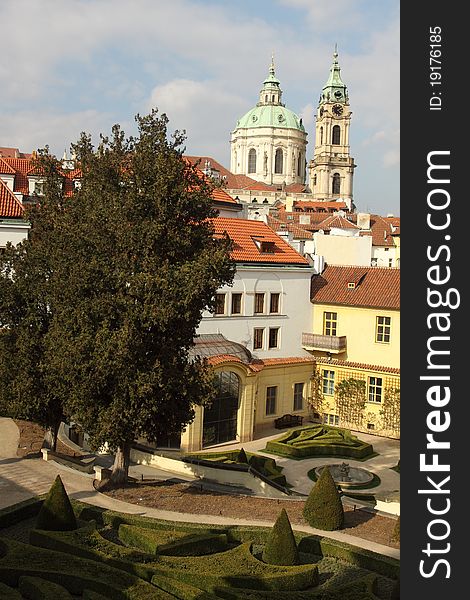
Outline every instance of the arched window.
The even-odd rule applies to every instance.
[[[321,127],[320,130],[320,145],[324,144],[323,143],[323,127]]]
[[[314,174],[313,179],[313,185],[315,186],[317,182],[317,174]]]
[[[282,174],[283,172],[283,152],[281,148],[276,149],[275,158],[275,173],[278,174]]]
[[[268,100],[268,95],[265,95],[265,101],[267,104]]]
[[[224,371],[216,374],[215,379],[216,395],[211,405],[204,408],[203,425],[203,446],[213,445],[235,440],[237,432],[237,418],[239,405],[240,391],[240,380],[236,373],[229,371]]]
[[[256,150],[252,148],[252,149],[249,150],[248,157],[248,173],[256,173]]]
[[[332,131],[332,144],[335,145],[339,145],[340,143],[340,126],[338,125],[334,125]]]
[[[272,102],[276,101],[275,100],[275,96],[273,94],[272,96]]]
[[[332,183],[332,194],[340,194],[340,174],[336,172],[333,176]]]

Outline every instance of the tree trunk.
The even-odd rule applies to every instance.
[[[117,449],[110,479],[114,483],[122,483],[127,481],[128,477],[128,472],[130,460],[130,454],[131,442],[125,442]]]
[[[47,428],[44,439],[43,446],[45,448],[51,449],[52,451],[56,451],[58,432],[60,425],[60,421],[54,424]]]

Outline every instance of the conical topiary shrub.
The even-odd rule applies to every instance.
[[[263,552],[262,558],[265,563],[276,565],[285,565],[290,566],[299,564],[299,556],[296,542],[287,513],[283,508],[274,525],[270,533]]]
[[[241,448],[238,454],[237,459],[237,463],[241,463],[248,464],[248,459],[245,450],[242,448]]]
[[[322,469],[320,477],[312,489],[306,501],[303,512],[304,518],[310,526],[324,530],[334,530],[342,528],[344,517],[344,511],[341,499],[335,483],[328,467],[327,466]]]
[[[59,474],[51,487],[38,515],[35,528],[52,531],[68,531],[77,529],[77,524],[74,512],[67,494]]]

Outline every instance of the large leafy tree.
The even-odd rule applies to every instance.
[[[55,450],[58,428],[64,417],[64,408],[62,382],[55,380],[48,366],[49,345],[48,340],[53,314],[51,309],[49,283],[51,272],[51,260],[48,238],[53,227],[55,208],[59,203],[62,195],[62,177],[55,168],[41,174],[48,176],[47,193],[49,200],[42,208],[41,219],[33,219],[35,225],[28,238],[16,246],[9,244],[0,256],[0,414],[33,421],[47,429],[47,445]]]
[[[61,382],[67,413],[83,427],[95,448],[105,443],[116,452],[112,478],[119,481],[127,476],[131,442],[140,435],[154,441],[162,434],[179,433],[194,417],[194,406],[212,396],[212,377],[205,363],[190,359],[188,354],[204,307],[212,308],[216,289],[233,279],[234,267],[229,255],[229,239],[215,237],[210,219],[216,215],[212,207],[212,186],[182,157],[184,136],[177,132],[170,138],[167,129],[167,118],[153,111],[149,116],[137,118],[139,136],[126,138],[119,126],[114,126],[111,138],[103,137],[96,151],[85,134],[73,148],[82,170],[81,188],[70,198],[47,197],[31,216],[33,230],[47,213],[49,231],[41,243],[48,246],[46,253],[50,273],[47,282],[51,319],[47,335],[47,365],[51,380]],[[50,189],[61,168],[47,152],[40,158],[39,167],[46,173]]]

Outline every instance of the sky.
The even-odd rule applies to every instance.
[[[350,151],[357,165],[354,176],[354,200],[358,211],[399,215],[399,0],[202,0],[1,0],[2,54],[0,61],[0,146],[14,147],[25,153],[47,145],[60,157],[83,132],[91,133],[96,144],[100,133],[109,134],[113,124],[120,123],[127,134],[135,134],[135,114],[145,115],[154,107],[168,115],[170,130],[186,130],[186,154],[211,156],[228,168],[230,164],[230,134],[239,118],[255,105],[273,55],[286,106],[302,117],[308,134],[307,159],[313,159],[314,117],[320,93],[327,79],[336,43],[343,82],[348,86],[351,109]]]

